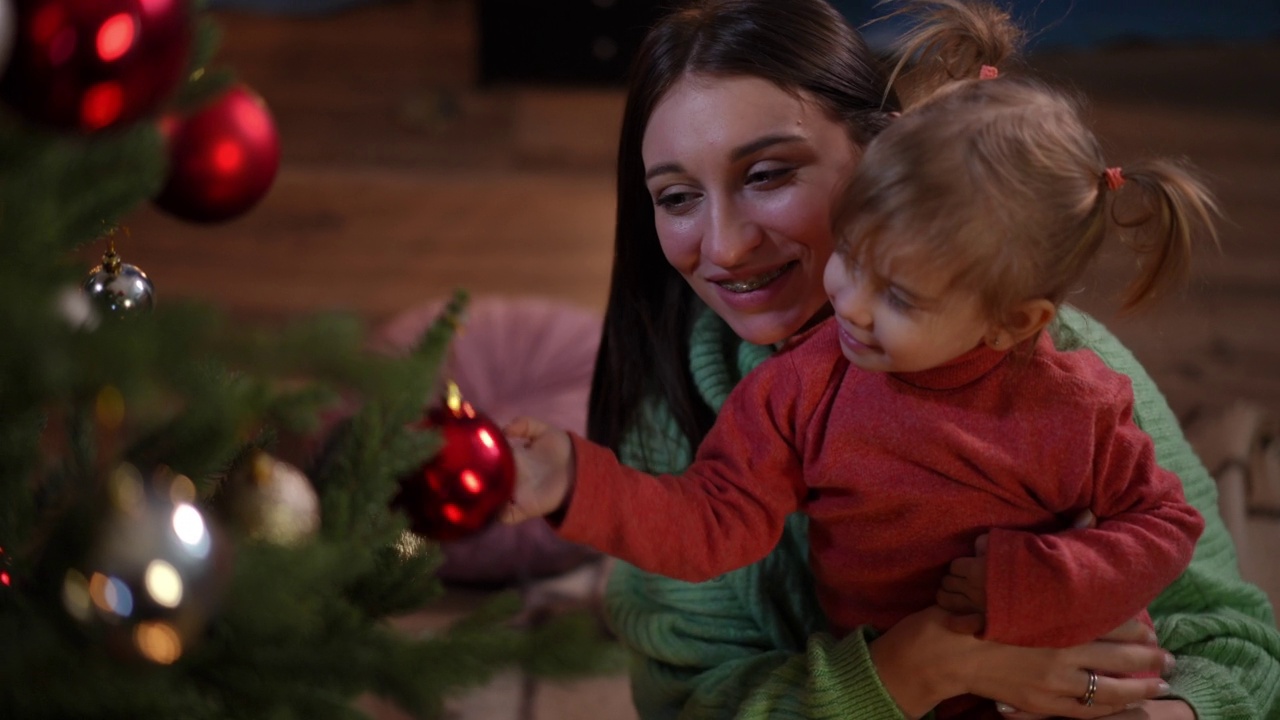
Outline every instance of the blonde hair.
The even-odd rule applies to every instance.
[[[904,38],[895,77],[911,77],[917,96],[900,117],[870,144],[836,211],[837,250],[869,267],[901,252],[949,273],[954,285],[976,291],[991,319],[1006,323],[1014,307],[1025,300],[1045,298],[1057,305],[1074,289],[1107,237],[1120,240],[1139,257],[1141,270],[1125,292],[1122,309],[1127,311],[1142,305],[1187,274],[1193,241],[1202,235],[1217,244],[1213,220],[1219,211],[1211,194],[1185,165],[1164,159],[1129,165],[1122,170],[1123,186],[1112,189],[1100,146],[1071,98],[1034,80],[1008,78],[978,80],[983,64],[998,67],[1011,57],[1022,36],[1006,14],[985,4],[943,0],[914,0],[893,14],[909,14],[916,22]]]

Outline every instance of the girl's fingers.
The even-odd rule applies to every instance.
[[[1112,677],[1149,673],[1163,675],[1172,670],[1174,662],[1172,655],[1158,646],[1139,643],[1098,642],[1079,648],[1078,666],[1095,670],[1098,674]],[[1158,678],[1138,679],[1159,682]]]
[[[1133,643],[1155,645],[1157,641],[1154,631],[1148,626],[1136,618],[1133,618],[1099,639],[1119,643]]]

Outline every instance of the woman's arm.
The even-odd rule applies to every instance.
[[[1135,399],[1134,418],[1155,443],[1158,464],[1180,476],[1187,500],[1201,512],[1206,524],[1189,568],[1149,606],[1162,646],[1175,654],[1177,666],[1167,678],[1175,695],[1194,708],[1198,720],[1280,717],[1280,636],[1273,611],[1263,591],[1240,578],[1234,547],[1218,512],[1216,486],[1182,434],[1179,424],[1153,381],[1129,351],[1097,321],[1075,309],[1064,306],[1053,336],[1059,349],[1088,346],[1113,369],[1131,377]]]
[[[633,652],[632,685],[635,702],[642,718],[832,718],[873,720],[921,717],[944,698],[967,692],[993,697],[1022,708],[1055,715],[1078,708],[1087,681],[1086,664],[1119,674],[1161,667],[1164,652],[1141,643],[1098,643],[1062,650],[1011,647],[983,641],[946,629],[944,612],[935,607],[912,616],[879,637],[860,631],[838,640],[820,630],[823,622],[806,564],[807,552],[803,517],[793,516],[781,543],[766,560],[708,583],[686,584],[620,565],[611,581],[606,605],[614,629]],[[1159,694],[1159,679],[1110,680],[1099,688],[1097,704],[1084,717],[1099,717],[1118,710],[1118,706]]]

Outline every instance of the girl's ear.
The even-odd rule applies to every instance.
[[[1009,316],[1009,320],[1001,325],[995,326],[985,339],[987,345],[995,349],[1008,349],[1035,335],[1050,323],[1056,315],[1057,306],[1049,300],[1042,298],[1024,301],[1017,306]]]

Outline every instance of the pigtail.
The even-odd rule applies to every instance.
[[[990,77],[1022,48],[1024,35],[1005,10],[985,2],[957,0],[882,0],[877,5],[897,4],[899,8],[873,22],[899,17],[910,18],[910,24],[894,53],[897,59],[887,86],[895,90],[907,108],[956,81]]]
[[[1099,181],[1099,201],[1109,204],[1107,215],[1121,241],[1139,257],[1139,276],[1127,287],[1122,304],[1122,312],[1132,311],[1159,297],[1164,290],[1185,280],[1188,274],[1193,247],[1199,241],[1206,240],[1219,247],[1215,218],[1222,216],[1214,196],[1187,166],[1168,160],[1158,159],[1119,168],[1109,168],[1101,174]]]

